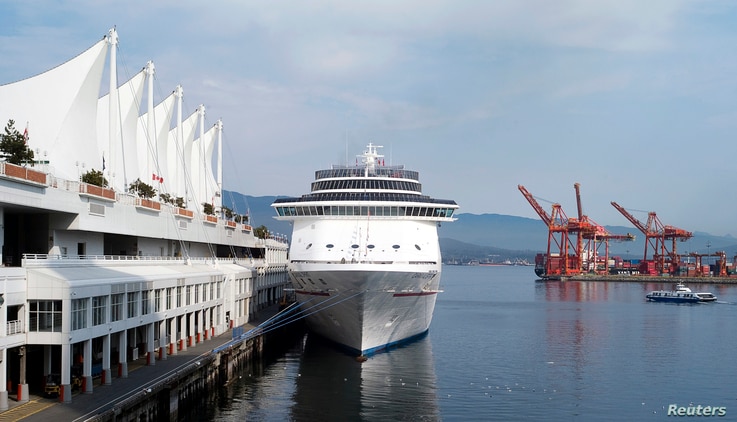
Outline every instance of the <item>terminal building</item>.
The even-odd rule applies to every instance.
[[[247,322],[262,308],[278,302],[288,284],[286,240],[265,233],[258,237],[247,215],[222,205],[222,121],[206,129],[204,105],[185,118],[182,114],[183,87],[175,87],[170,96],[155,103],[153,96],[154,64],[150,62],[128,81],[118,83],[116,61],[117,33],[114,28],[101,40],[69,61],[38,75],[0,86],[0,121],[16,123],[35,159],[17,163],[0,159],[0,328],[0,376],[0,412],[8,409],[9,394],[21,402],[56,385],[60,401],[71,402],[73,388],[93,394],[93,379],[98,378],[103,385],[114,384],[116,378],[127,376],[128,363],[142,359],[149,365]],[[102,75],[109,76],[107,90]]]

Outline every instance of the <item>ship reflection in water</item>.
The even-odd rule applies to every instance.
[[[343,353],[317,336],[307,335],[300,361],[293,401],[289,417],[293,420],[441,420],[440,412],[436,397],[437,383],[430,339],[426,336],[401,347],[375,355],[364,362],[358,362],[354,356]]]

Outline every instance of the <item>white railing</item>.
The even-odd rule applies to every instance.
[[[23,326],[20,320],[16,320],[14,321],[8,321],[7,324],[7,335],[11,335],[21,333],[23,333]]]

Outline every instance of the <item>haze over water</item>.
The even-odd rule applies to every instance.
[[[580,282],[537,282],[532,267],[474,267],[444,266],[442,288],[429,334],[417,342],[375,356],[362,363],[308,334],[284,355],[237,382],[208,404],[205,418],[212,420],[310,421],[343,420],[385,421],[390,420],[563,420],[600,421],[623,420],[666,420],[669,405],[726,407],[726,421],[737,417],[737,365],[733,358],[737,345],[734,327],[737,320],[737,286],[693,285],[692,290],[713,291],[720,299],[714,304],[681,305],[645,302],[645,294],[653,289],[672,288],[672,283]]]

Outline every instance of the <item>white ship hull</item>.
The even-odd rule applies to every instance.
[[[432,319],[441,273],[438,265],[390,265],[397,269],[386,269],[388,265],[376,264],[299,264],[291,263],[290,275],[309,328],[314,332],[362,355],[368,355],[392,345],[407,341],[428,331]],[[299,279],[315,281],[314,289],[309,283],[298,283]]]

